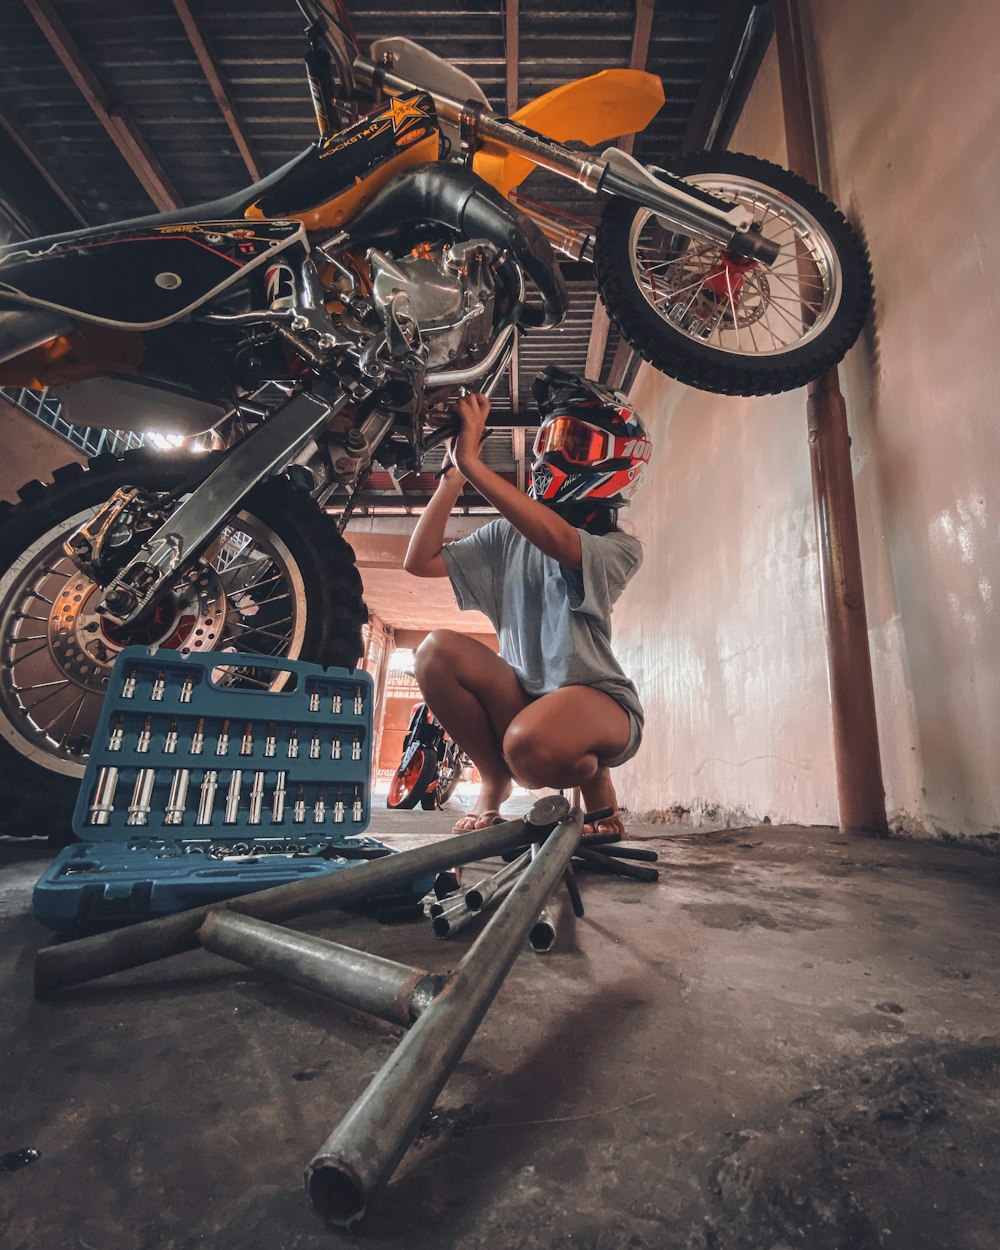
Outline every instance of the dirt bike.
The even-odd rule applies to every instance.
[[[384,39],[360,56],[344,16],[313,0],[295,0],[308,22],[306,65],[320,134],[315,144],[257,184],[208,204],[0,247],[0,385],[50,389],[70,424],[119,430],[211,434],[216,450],[184,457],[142,452],[56,469],[51,486],[30,481],[0,517],[0,820],[9,831],[35,831],[70,809],[113,659],[129,643],[261,653],[353,665],[361,652],[362,590],[343,530],[373,465],[402,474],[455,431],[450,406],[463,386],[489,393],[508,364],[516,333],[559,323],[566,311],[567,288],[554,252],[594,261],[600,293],[628,341],[658,368],[694,386],[752,395],[801,385],[839,360],[858,334],[870,301],[870,277],[864,249],[837,210],[802,180],[768,163],[724,152],[687,156],[665,169],[643,166],[612,145],[598,155],[566,146],[573,139],[592,147],[645,127],[663,102],[662,83],[645,73],[611,69],[552,91],[508,118],[496,115],[474,80],[406,39]],[[594,236],[546,212],[513,204],[517,186],[537,167],[558,173],[608,200]]]
[[[387,798],[388,808],[413,808],[419,803],[424,810],[442,809],[458,784],[463,770],[471,761],[431,712],[425,702],[414,705],[403,747],[401,760],[390,782]]]

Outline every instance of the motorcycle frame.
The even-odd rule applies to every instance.
[[[341,483],[354,486],[338,524],[342,531],[378,446],[390,432],[396,418],[375,411],[341,461],[345,467],[339,475],[319,452],[318,437],[354,391],[361,398],[379,383],[381,365],[361,355],[362,384],[347,388],[324,381],[310,393],[286,388],[287,401],[232,447],[225,458],[128,561],[106,588],[101,611],[120,628],[131,625],[203,546],[251,488],[290,462],[308,463],[318,478],[313,493],[323,503]],[[379,95],[427,92],[441,119],[459,126],[468,163],[474,165],[480,147],[501,159],[500,186],[508,184],[502,166],[508,155],[567,178],[595,194],[603,192],[628,198],[653,212],[669,227],[703,237],[737,254],[759,254],[766,261],[766,241],[754,241],[749,212],[694,189],[662,170],[657,178],[619,148],[607,148],[598,159],[577,153],[513,120],[496,117],[478,100],[465,101],[409,80],[360,56],[353,61],[353,75]],[[301,262],[291,309],[229,314],[204,313],[204,319],[217,324],[269,324],[322,376],[329,377],[331,358],[342,344],[326,307],[315,263],[307,253]],[[481,383],[487,394],[496,385],[510,357],[517,318],[516,310],[483,360],[468,368],[423,374],[415,400],[412,439],[416,461],[452,432],[444,426],[425,439],[419,401],[424,393]],[[298,6],[315,19],[307,32],[313,57],[308,70],[320,132],[328,131],[331,114],[342,110],[333,95],[333,66],[343,66],[343,48],[317,31],[321,16],[312,0]],[[531,216],[562,251],[580,257],[588,250],[591,238],[532,207]],[[569,85],[577,96],[588,91],[592,79]],[[319,254],[329,261],[329,252],[320,245]],[[546,96],[534,106],[544,112]],[[523,279],[517,307],[523,306]]]

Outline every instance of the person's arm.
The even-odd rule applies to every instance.
[[[486,466],[480,458],[480,444],[490,406],[486,396],[474,393],[457,402],[455,410],[461,421],[461,428],[455,442],[454,459],[465,478],[531,543],[546,555],[569,567],[579,569],[582,563],[582,548],[579,532],[551,509],[524,494],[515,486]]]
[[[422,513],[413,531],[403,563],[404,570],[415,576],[429,578],[448,577],[448,571],[440,554],[448,519],[463,488],[465,479],[460,471],[453,467],[443,474],[439,481],[436,491]]]

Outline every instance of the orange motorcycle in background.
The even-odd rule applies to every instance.
[[[471,761],[431,712],[427,704],[422,702],[414,705],[403,745],[401,760],[390,782],[387,798],[388,808],[413,808],[419,803],[424,810],[442,809],[461,779],[463,771]]]
[[[251,187],[208,204],[0,247],[0,385],[49,389],[69,423],[97,428],[210,435],[215,450],[194,458],[137,452],[55,470],[53,484],[27,483],[0,517],[0,827],[17,830],[64,818],[72,803],[114,658],[129,643],[236,651],[353,665],[361,652],[362,586],[342,532],[371,469],[412,470],[455,429],[448,410],[463,386],[490,393],[508,364],[516,334],[561,321],[567,309],[566,286],[555,253],[593,261],[600,295],[628,342],[657,368],[689,385],[727,394],[760,395],[802,385],[837,362],[857,337],[869,306],[872,285],[864,249],[837,209],[798,177],[765,162],[723,151],[685,156],[668,169],[643,166],[617,148],[580,152],[645,127],[663,103],[662,83],[650,74],[612,69],[552,91],[508,118],[496,115],[474,80],[407,39],[380,40],[361,56],[342,9],[295,0],[308,21],[306,61],[320,135],[310,148]],[[519,184],[540,166],[607,201],[593,233],[533,204],[529,213],[514,202]]]

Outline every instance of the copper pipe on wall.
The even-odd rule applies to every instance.
[[[885,807],[863,585],[847,416],[836,367],[809,384],[807,404],[808,434],[832,716],[840,830],[887,836]],[[774,17],[789,168],[819,186],[819,167],[799,0],[774,0]]]

